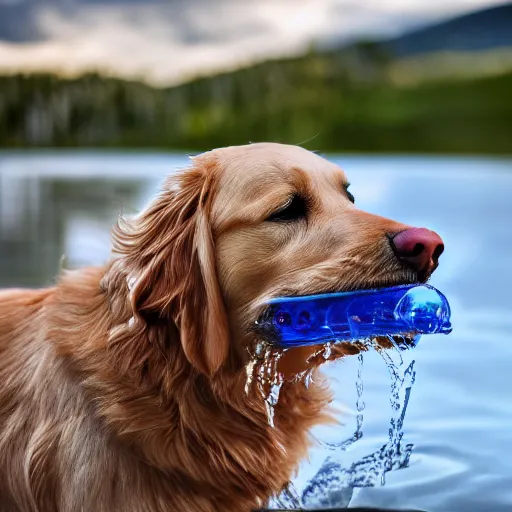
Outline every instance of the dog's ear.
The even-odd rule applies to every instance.
[[[147,324],[169,322],[177,327],[184,353],[195,368],[208,375],[215,373],[227,358],[229,345],[229,331],[227,317],[217,277],[213,238],[209,218],[213,192],[214,170],[203,163],[196,162],[191,168],[168,179],[160,196],[136,220],[120,223],[114,231],[114,249],[121,254],[126,269],[132,312],[137,319]]]

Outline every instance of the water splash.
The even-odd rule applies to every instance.
[[[257,362],[255,359],[251,359],[251,361],[247,364],[246,369],[246,376],[245,393],[248,394],[249,392],[254,379],[254,375],[256,364],[257,366]]]
[[[277,349],[271,344],[264,342],[259,342],[256,346],[253,353],[250,354],[250,360],[246,367],[246,377],[245,392],[249,393],[254,383],[265,404],[268,422],[270,426],[274,427],[275,406],[277,405],[282,387],[284,383],[284,375],[278,371],[278,367],[279,361],[289,349]],[[312,367],[296,374],[293,378],[294,383],[302,382],[307,389],[314,384],[313,376],[315,369],[314,364]],[[327,360],[331,355],[331,345],[329,342],[308,358],[308,362],[319,356]]]
[[[295,486],[290,482],[286,487],[281,493],[280,495],[274,498],[270,501],[269,508],[271,510],[275,508],[286,510],[294,510],[299,508],[303,506],[302,499]]]
[[[385,484],[386,474],[391,471],[408,467],[413,448],[412,444],[403,444],[403,425],[412,387],[415,381],[414,360],[403,370],[404,362],[401,352],[405,346],[391,338],[393,349],[387,350],[378,350],[386,364],[391,379],[390,396],[391,416],[387,442],[378,450],[347,466],[335,460],[335,452],[344,452],[363,436],[363,414],[365,407],[363,396],[364,388],[362,375],[363,365],[363,353],[358,354],[358,367],[356,383],[357,401],[356,400],[357,418],[356,429],[352,436],[340,443],[322,443],[320,445],[333,453],[326,458],[317,473],[307,483],[300,494],[291,483],[281,495],[272,501],[272,506],[283,509],[292,509],[302,507],[348,507],[355,487],[372,487]]]
[[[282,385],[282,380],[272,383],[270,390],[265,399],[265,402],[268,422],[271,427],[274,427],[274,409],[279,399],[279,396]]]
[[[333,443],[322,441],[321,439],[315,438],[315,439],[321,447],[334,451],[340,450],[341,451],[346,450],[351,445],[363,437],[363,412],[365,408],[365,403],[363,399],[363,394],[364,386],[362,376],[363,365],[364,361],[363,357],[363,353],[359,353],[357,357],[358,359],[358,366],[356,384],[356,390],[357,396],[356,405],[356,409],[358,413],[356,417],[356,429],[350,438],[348,438],[339,443]]]
[[[313,377],[313,373],[314,372],[310,371],[305,372],[305,373],[303,381],[306,388],[309,388],[313,383],[314,385]]]
[[[265,404],[267,416],[267,420],[270,426],[274,427],[275,406],[277,405],[281,389],[284,382],[284,377],[278,370],[278,364],[285,351],[281,350],[277,350],[269,344],[259,343],[256,347],[255,352],[252,357],[246,368],[247,379],[246,381],[245,392],[248,393],[254,381],[257,389]]]
[[[268,347],[264,359],[264,363],[260,365],[257,375],[257,385],[260,393],[264,400],[267,414],[267,419],[270,426],[274,428],[274,409],[278,401],[280,392],[283,382],[283,376],[278,371],[278,363],[281,356],[282,358],[282,352],[273,351],[271,347]]]

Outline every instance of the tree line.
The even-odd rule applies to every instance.
[[[0,76],[0,148],[35,147],[88,147],[157,148],[201,150],[221,146],[267,140],[296,144],[315,137],[314,147],[327,151],[492,153],[512,153],[512,73],[470,79],[440,80],[405,86],[394,83],[386,72],[390,60],[374,44],[361,44],[346,52],[312,52],[302,57],[271,61],[232,72],[197,79],[175,87],[156,88],[140,82],[110,78],[94,74],[68,79],[49,74]]]

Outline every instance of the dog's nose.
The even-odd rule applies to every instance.
[[[396,234],[390,238],[392,248],[399,259],[408,266],[419,273],[425,275],[429,275],[437,266],[439,257],[444,250],[444,243],[440,236],[436,233],[430,230],[423,228],[411,228]]]

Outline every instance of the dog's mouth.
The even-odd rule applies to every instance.
[[[395,276],[393,275],[381,277],[366,279],[359,282],[351,282],[332,287],[332,288],[325,287],[310,294],[319,294],[319,295],[335,293],[356,292],[361,291],[374,290],[378,291],[383,289],[401,286],[427,284],[433,272],[425,273],[419,273],[412,271],[407,271]]]

